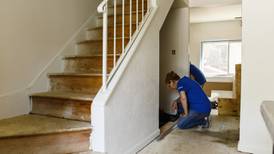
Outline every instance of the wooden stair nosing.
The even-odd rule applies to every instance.
[[[36,136],[45,135],[56,134],[72,132],[87,131],[91,131],[92,129],[92,127],[90,126],[82,126],[84,127],[72,128],[74,129],[65,128],[57,130],[50,130],[44,131],[46,130],[41,131],[36,130],[36,132],[24,132],[22,131],[15,134],[9,134],[3,135],[3,132],[0,136],[0,141],[1,139],[16,138],[21,137]],[[40,117],[50,119],[56,119],[61,122],[62,121],[72,122],[76,123],[80,123],[85,124],[83,123],[90,124],[89,122],[83,122],[75,120],[64,119],[52,117],[45,116],[39,115],[30,115],[32,114],[28,115],[18,116],[19,117],[27,116]],[[11,118],[7,119],[3,119],[6,121],[14,118]],[[1,119],[0,122],[2,121]],[[17,118],[16,116],[15,118]],[[20,124],[20,121],[19,122]]]
[[[116,14],[117,16],[121,16],[122,14],[123,13],[119,11],[119,13],[117,10]],[[125,15],[129,15],[130,13],[130,11],[129,10],[125,10]],[[142,9],[139,8],[138,10],[138,13],[142,13]],[[133,12],[132,10],[132,14],[136,14],[137,12],[135,9]],[[145,7],[144,11],[144,15],[147,11],[147,10]],[[115,15],[113,14],[107,14],[110,16],[111,15]],[[112,10],[111,13],[113,13]],[[101,17],[103,16],[98,16]],[[113,8],[112,7],[112,9],[113,9]]]
[[[65,92],[55,92],[49,91],[47,92],[35,93],[29,96],[31,97],[42,98],[59,99],[73,100],[82,101],[93,101],[93,98],[96,96],[89,94],[81,93]]]
[[[88,31],[96,30],[100,30],[104,27],[100,26],[99,27],[89,28],[85,29]],[[117,23],[117,27],[116,25],[117,28],[122,27],[122,24]],[[107,27],[109,28],[114,28],[114,25],[110,25],[110,26]],[[128,27],[130,26],[130,24],[126,24],[123,26]],[[136,26],[136,22],[132,23],[133,26],[132,27]]]
[[[100,54],[97,54],[95,55],[67,55],[63,57],[63,60],[72,59],[89,59],[101,57],[104,55]],[[109,54],[106,56],[111,57],[115,56],[113,55],[115,54]],[[116,54],[116,58],[117,57],[121,56],[121,54]]]
[[[48,77],[57,77],[55,76],[60,77],[67,77],[65,76],[70,77],[98,77],[102,76],[102,74],[96,73],[70,73],[64,72],[62,73],[50,73],[49,72]]]
[[[135,16],[137,13],[136,11],[132,11],[132,16]],[[130,14],[130,12],[125,12],[124,14],[125,16],[129,16]],[[122,14],[118,13],[120,14],[116,14],[116,16],[120,17],[124,15]],[[138,16],[141,17],[140,15],[142,15],[142,11],[140,12],[138,11]],[[114,17],[114,14],[109,14],[108,17]],[[101,15],[99,15],[98,18],[101,19],[104,17]],[[144,16],[145,16],[147,12],[146,11],[145,9],[144,11]]]
[[[81,41],[77,43],[78,45],[81,44],[90,43],[97,42],[101,42],[104,40],[100,39],[96,39],[94,40],[87,40]],[[117,37],[116,40],[121,40],[124,38],[122,37]],[[115,39],[113,38],[108,38],[108,41],[112,41]],[[131,38],[127,37],[124,37],[125,40],[129,40]]]

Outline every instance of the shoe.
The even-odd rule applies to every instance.
[[[202,125],[202,128],[209,128],[210,126],[211,121],[211,117],[209,115],[207,118],[206,116],[205,122],[206,123]]]

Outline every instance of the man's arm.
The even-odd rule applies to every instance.
[[[186,93],[183,91],[181,92],[180,93],[180,100],[182,104],[184,111],[184,115],[188,115],[188,105]]]
[[[194,75],[190,74],[190,79],[194,80],[195,82],[196,80],[196,79]]]

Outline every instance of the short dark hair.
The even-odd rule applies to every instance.
[[[180,76],[173,71],[172,71],[168,73],[167,73],[165,81],[167,85],[168,83],[169,85],[170,81],[176,81],[180,79]]]

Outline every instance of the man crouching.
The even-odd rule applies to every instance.
[[[180,98],[178,102],[173,102],[172,105],[173,109],[178,111],[177,112],[180,116],[180,118],[178,122],[178,127],[181,129],[186,129],[201,125],[202,127],[207,128],[209,127],[209,116],[211,111],[211,107],[210,102],[208,98],[198,83],[185,76],[181,79],[175,72],[171,71],[172,72],[168,73],[165,80],[168,88],[172,90],[176,90],[179,92]]]

